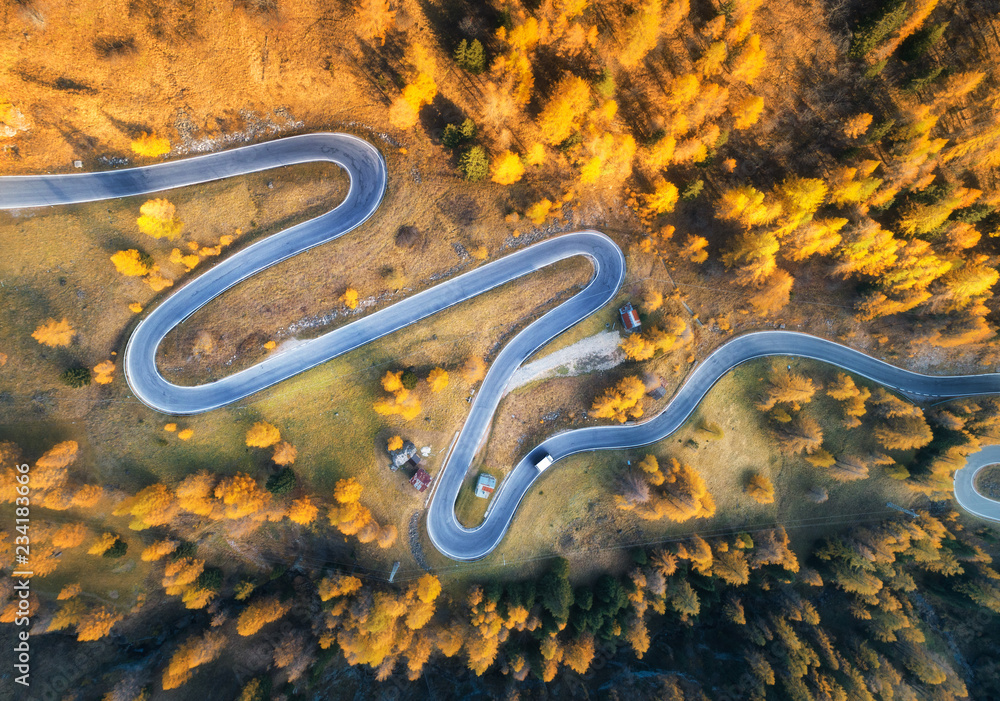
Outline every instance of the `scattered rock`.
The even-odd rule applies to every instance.
[[[410,548],[414,558],[418,565],[426,571],[430,572],[430,567],[425,558],[419,538],[419,520],[420,512],[415,510],[410,519],[408,533]]]
[[[391,461],[390,467],[393,471],[397,470],[409,461],[416,453],[416,447],[411,441],[407,440],[399,450],[388,450]]]

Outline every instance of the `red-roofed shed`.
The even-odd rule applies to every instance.
[[[641,323],[637,311],[630,302],[620,308],[619,312],[624,327],[626,331],[631,331],[641,327]]]
[[[410,480],[410,483],[420,492],[424,491],[431,482],[431,476],[423,468],[419,468]]]

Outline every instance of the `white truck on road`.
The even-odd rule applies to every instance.
[[[553,464],[554,460],[549,454],[544,454],[536,463],[536,467],[539,472],[543,471]]]

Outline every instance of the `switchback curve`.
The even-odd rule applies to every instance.
[[[502,539],[520,502],[539,474],[533,464],[545,453],[556,459],[591,450],[632,448],[661,440],[678,429],[713,385],[732,368],[748,360],[773,355],[794,355],[828,362],[909,394],[938,398],[1000,393],[1000,375],[932,377],[906,371],[830,341],[799,333],[779,331],[758,332],[736,337],[717,349],[698,366],[662,412],[644,423],[576,429],[552,436],[528,453],[499,487],[483,524],[471,530],[460,526],[453,509],[466,472],[486,434],[510,376],[522,362],[552,338],[610,302],[624,279],[625,260],[618,246],[600,232],[583,231],[552,238],[492,262],[223,379],[192,388],[168,383],[156,369],[155,354],[160,342],[172,328],[226,290],[266,268],[355,229],[376,211],[386,190],[387,170],[381,154],[367,142],[349,135],[321,133],[292,137],[156,165],[105,172],[0,178],[0,210],[77,203],[155,192],[298,163],[330,161],[344,168],[351,180],[347,198],[334,210],[262,240],[225,259],[177,289],[139,322],[126,347],[124,372],[136,397],[154,409],[169,414],[194,414],[224,406],[453,305],[560,260],[582,254],[594,263],[594,276],[583,290],[520,332],[498,355],[482,384],[447,463],[442,467],[427,519],[430,539],[443,554],[457,560],[477,560],[492,551]],[[987,500],[994,508],[993,518],[1000,519],[1000,503]]]

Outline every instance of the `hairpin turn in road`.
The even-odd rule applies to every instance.
[[[300,163],[327,161],[344,168],[351,181],[345,201],[329,212],[261,240],[229,256],[172,292],[143,318],[132,333],[125,350],[125,375],[134,395],[154,410],[173,415],[191,415],[222,407],[457,304],[569,257],[583,256],[593,262],[594,275],[581,291],[522,330],[499,353],[482,383],[447,463],[442,466],[426,520],[429,538],[442,553],[455,560],[476,560],[490,553],[503,538],[523,497],[542,473],[535,465],[547,455],[556,461],[573,454],[597,450],[634,448],[660,441],[678,429],[719,379],[742,362],[769,356],[798,356],[826,362],[912,396],[937,399],[1000,393],[1000,375],[929,376],[907,371],[831,341],[793,331],[763,331],[737,336],[715,350],[692,370],[684,384],[661,412],[643,423],[573,429],[550,437],[528,452],[501,484],[480,527],[466,529],[456,519],[454,507],[466,473],[484,440],[510,377],[524,361],[553,338],[611,302],[624,280],[626,268],[623,252],[610,238],[594,230],[560,235],[522,249],[442,283],[223,379],[193,387],[171,384],[157,371],[156,349],[171,329],[222,293],[264,269],[352,231],[376,213],[387,188],[387,167],[379,151],[366,141],[348,134],[318,133],[292,137],[149,166],[104,172],[0,177],[0,210],[79,203],[157,192]],[[988,464],[1000,463],[1000,446],[990,446],[969,457],[967,466],[955,474],[956,498],[962,507],[984,518],[1000,520],[1000,503],[984,497],[973,488],[974,473]]]

